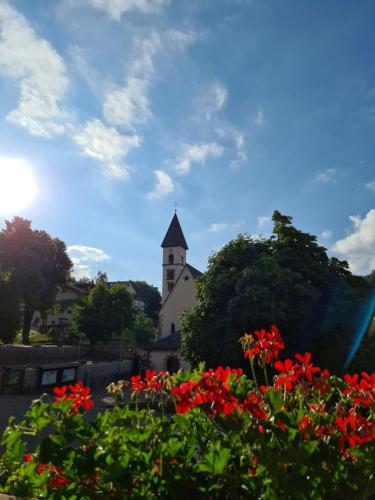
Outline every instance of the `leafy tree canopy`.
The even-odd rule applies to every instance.
[[[91,289],[88,295],[84,297],[80,303],[73,306],[72,315],[73,322],[71,327],[75,333],[84,333],[87,337],[92,345],[97,341],[108,341],[114,336],[119,336],[125,329],[130,327],[134,321],[135,311],[133,300],[131,295],[125,286],[119,284],[108,287],[107,283],[102,279],[98,279],[95,286]]]
[[[145,315],[149,317],[152,321],[154,325],[158,325],[158,317],[161,306],[161,296],[157,287],[151,285],[144,281],[134,281],[137,293],[137,297],[144,302],[145,306],[145,310],[144,311]]]
[[[22,336],[23,343],[28,343],[31,323],[34,312],[38,310],[42,313],[49,309],[53,304],[58,286],[64,285],[67,281],[72,264],[66,252],[66,245],[57,238],[53,238],[44,231],[33,230],[30,221],[16,216],[12,221],[6,221],[5,227],[0,233],[0,267],[10,274],[9,286],[23,304],[23,313]]]
[[[315,236],[296,229],[292,224],[292,218],[275,211],[273,215],[273,232],[269,238],[254,238],[248,235],[240,235],[210,257],[208,269],[197,282],[198,305],[183,316],[182,326],[183,334],[182,354],[194,365],[204,360],[209,366],[220,364],[236,366],[242,364],[242,355],[238,340],[243,333],[274,323],[280,328],[291,352],[311,351],[324,362],[323,352],[317,352],[324,342],[334,348],[330,341],[333,332],[339,332],[343,351],[338,354],[337,365],[341,363],[350,343],[356,314],[368,293],[368,284],[363,278],[354,276],[350,273],[347,263],[328,256],[325,248],[319,245]]]
[[[0,270],[0,341],[4,343],[12,343],[17,335],[17,331],[20,325],[21,316],[19,299],[15,290],[10,286],[10,277],[9,273],[1,272]]]
[[[125,337],[131,346],[136,347],[143,347],[149,344],[155,339],[156,330],[151,319],[140,311],[137,311],[135,315],[134,321],[130,327],[126,329],[125,333]]]

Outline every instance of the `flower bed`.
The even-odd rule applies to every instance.
[[[136,409],[132,410],[126,405],[116,404],[113,410],[99,413],[93,422],[86,423],[85,414],[92,406],[89,389],[80,384],[54,389],[55,399],[51,403],[43,399],[35,401],[20,424],[11,422],[1,439],[5,450],[0,461],[0,491],[28,498],[249,498],[318,499],[369,498],[375,492],[375,374],[346,375],[342,380],[313,365],[310,353],[296,354],[294,359],[278,359],[284,344],[278,329],[273,326],[268,333],[264,330],[243,337],[241,341],[245,357],[249,359],[251,376],[244,375],[241,369],[222,368],[205,370],[203,366],[196,370],[171,376],[166,372],[148,371],[144,379],[139,376],[110,385],[108,389],[120,403],[124,387],[130,383]],[[159,416],[149,409],[137,410],[137,403],[141,394],[151,403],[157,401],[161,412]],[[40,444],[30,453],[24,441],[27,435],[37,436]],[[174,415],[164,415],[165,409],[172,401],[176,410]],[[261,368],[262,380],[256,380],[257,364]]]

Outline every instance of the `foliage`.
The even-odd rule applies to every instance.
[[[144,313],[152,320],[155,327],[158,323],[158,317],[161,306],[161,296],[159,290],[155,286],[151,285],[144,281],[134,281],[134,282],[139,300],[143,301],[145,305]]]
[[[156,330],[151,319],[140,311],[136,311],[133,323],[125,332],[125,337],[131,346],[136,347],[143,347],[147,345],[155,339]]]
[[[292,218],[275,211],[273,215],[274,228],[270,238],[253,238],[247,235],[240,235],[210,257],[208,269],[197,282],[197,306],[184,315],[182,323],[183,338],[182,355],[195,366],[202,360],[213,366],[219,364],[241,364],[241,354],[238,344],[238,332],[258,328],[268,322],[278,324],[286,333],[289,353],[299,350],[311,350],[324,364],[331,363],[331,356],[325,354],[336,350],[336,345],[333,341],[333,332],[338,332],[340,343],[346,350],[350,344],[353,327],[360,305],[368,293],[369,287],[364,279],[352,276],[346,263],[327,256],[325,248],[317,244],[316,237],[292,227]],[[338,371],[342,366],[346,351],[338,353],[338,358],[334,368]],[[318,347],[325,344],[325,351]]]
[[[12,343],[16,337],[18,329],[20,325],[21,314],[20,313],[20,306],[18,297],[14,289],[10,285],[10,278],[9,274],[3,273],[0,272],[0,341],[4,343]]]
[[[65,244],[59,239],[50,237],[45,231],[33,230],[30,221],[16,216],[12,221],[5,221],[6,226],[0,233],[0,266],[10,274],[9,286],[23,305],[23,320],[22,329],[23,343],[28,344],[31,323],[34,312],[38,310],[43,314],[53,305],[57,287],[66,284],[72,264],[66,252]]]
[[[111,287],[102,279],[97,279],[96,284],[84,298],[79,303],[74,305],[72,309],[72,328],[75,333],[84,333],[92,345],[97,341],[108,341],[114,336],[120,336],[124,330],[132,325],[135,313],[133,298],[125,286],[118,284]]]
[[[1,440],[5,450],[0,462],[0,491],[28,498],[142,498],[299,499],[370,499],[375,490],[375,374],[347,375],[342,380],[313,365],[310,352],[281,361],[278,357],[284,343],[276,326],[269,331],[258,331],[241,339],[245,355],[253,369],[256,363],[264,372],[266,385],[258,388],[259,381],[244,375],[241,369],[220,368],[204,371],[203,366],[191,373],[181,373],[171,376],[166,372],[147,371],[144,380],[139,375],[131,378],[130,384],[136,410],[117,403],[112,411],[106,410],[87,422],[84,415],[92,405],[89,389],[80,384],[55,389],[55,401],[35,400],[23,423],[17,424],[11,421]],[[149,404],[158,400],[162,411],[169,400],[175,404],[176,414],[170,417],[155,414],[151,409],[137,411],[139,397],[144,397]],[[128,382],[120,381],[107,388],[118,403]],[[33,453],[27,453],[26,436],[35,435],[39,441]],[[272,365],[276,374],[269,386],[267,369]]]

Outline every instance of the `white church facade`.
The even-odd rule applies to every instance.
[[[175,213],[161,245],[163,250],[162,267],[162,305],[159,315],[159,329],[158,340],[149,349],[149,363],[158,370],[167,370],[173,372],[180,368],[187,368],[188,364],[178,357],[178,350],[181,344],[181,314],[191,309],[196,303],[196,281],[202,273],[186,262],[186,256],[188,248],[177,214]]]

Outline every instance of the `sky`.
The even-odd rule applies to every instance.
[[[0,0],[0,181],[3,185],[0,224],[18,214],[32,221],[34,229],[42,229],[66,242],[76,277],[94,277],[98,270],[106,271],[110,280],[143,280],[160,287],[162,270],[160,245],[176,208],[189,247],[188,262],[204,272],[209,255],[240,233],[270,235],[273,209],[293,217],[295,226],[316,236],[330,254],[348,260],[354,274],[368,274],[375,266],[375,67],[372,53],[375,46],[375,3],[371,0],[287,0],[24,0]],[[16,188],[7,188],[12,172],[17,179]],[[29,175],[17,173],[16,165],[24,165]]]

